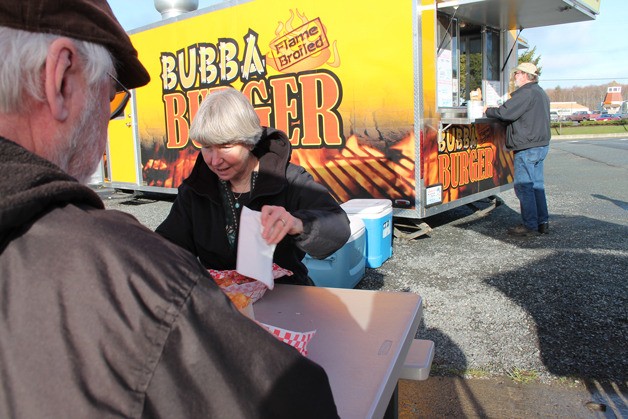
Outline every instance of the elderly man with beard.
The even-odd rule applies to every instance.
[[[0,0],[0,223],[0,418],[138,417],[198,418],[203,417],[333,417],[338,416],[325,371],[242,315],[215,284],[207,272],[190,253],[156,235],[127,214],[105,210],[97,194],[79,182],[93,174],[104,151],[111,101],[116,93],[147,84],[150,79],[130,41],[105,0]]]

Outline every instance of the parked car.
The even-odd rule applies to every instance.
[[[622,118],[621,117],[615,114],[603,113],[601,114],[594,119],[597,121],[606,121],[619,120]]]
[[[551,111],[550,114],[550,121],[552,122],[556,122],[560,121],[560,117],[558,113],[555,111]]]
[[[577,111],[568,117],[569,120],[575,122],[579,122],[586,121],[591,119],[591,116],[588,111]]]

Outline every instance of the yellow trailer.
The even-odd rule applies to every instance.
[[[391,199],[396,217],[418,219],[495,195],[512,186],[513,155],[504,148],[505,130],[501,123],[481,116],[481,104],[496,105],[507,98],[511,88],[509,72],[517,63],[520,29],[594,19],[599,10],[599,0],[451,0],[400,0],[392,2],[309,0],[255,0],[227,2],[164,20],[129,32],[141,59],[151,75],[151,83],[135,91],[123,115],[111,123],[104,169],[105,185],[122,189],[172,193],[190,172],[199,149],[189,134],[189,126],[202,100],[209,92],[231,86],[247,94],[264,124],[287,132],[293,148],[292,161],[305,167],[319,182],[324,183],[340,203],[355,198]],[[476,93],[482,94],[482,102],[474,101]]]

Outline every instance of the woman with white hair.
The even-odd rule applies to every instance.
[[[326,188],[315,181],[304,168],[290,163],[291,146],[285,133],[276,129],[263,127],[249,100],[237,90],[230,88],[207,95],[191,125],[190,137],[203,147],[191,173],[180,185],[177,197],[168,216],[156,231],[169,240],[187,249],[197,256],[206,268],[220,270],[235,269],[239,218],[243,206],[261,212],[262,236],[270,244],[277,244],[274,256],[274,263],[293,272],[293,276],[283,278],[286,282],[304,285],[314,285],[302,260],[306,253],[317,258],[325,258],[343,246],[351,235],[348,217]]]

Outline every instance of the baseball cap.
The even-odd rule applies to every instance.
[[[537,67],[532,63],[528,62],[524,62],[515,67],[513,71],[521,71],[530,74],[534,75],[538,75],[537,72]]]
[[[135,88],[147,84],[150,80],[149,74],[138,58],[138,54],[133,46],[129,37],[116,18],[106,0],[0,0],[0,26],[32,32],[46,33],[59,35],[100,44],[107,48],[116,61],[116,67],[119,81],[129,88]]]

